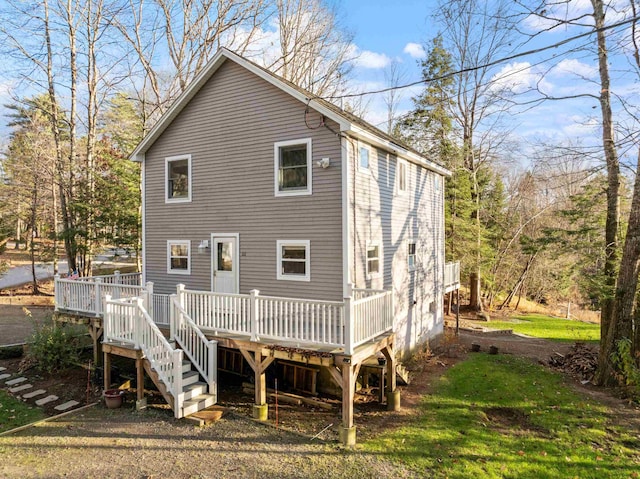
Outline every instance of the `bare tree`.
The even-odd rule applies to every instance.
[[[464,168],[470,172],[472,180],[472,198],[475,204],[476,237],[474,274],[471,283],[471,306],[481,311],[480,282],[482,255],[483,228],[478,174],[481,168],[495,157],[506,135],[504,128],[500,127],[507,105],[506,98],[511,92],[503,87],[496,76],[497,70],[487,65],[513,50],[514,21],[510,14],[510,3],[506,1],[486,2],[475,0],[454,0],[439,2],[437,18],[443,26],[443,42],[450,55],[454,70],[461,72],[455,75],[454,92],[455,100],[452,115],[461,133],[461,143]]]

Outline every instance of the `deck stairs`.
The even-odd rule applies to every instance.
[[[186,360],[182,362],[182,391],[184,401],[179,416],[182,417],[187,417],[197,412],[216,404],[216,396],[208,393],[208,385],[203,381],[198,372],[194,370],[191,361]],[[174,397],[147,359],[144,359],[144,367],[147,374],[152,380],[164,398],[175,412],[176,402]]]
[[[138,350],[145,370],[174,412],[176,418],[187,417],[217,403],[217,341],[208,340],[188,316],[181,316],[172,332],[173,338],[169,341],[156,325],[139,298],[120,300],[111,300],[107,298],[106,303],[105,324],[105,337],[114,338],[134,349]]]

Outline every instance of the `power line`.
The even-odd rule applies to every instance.
[[[395,90],[407,88],[418,85],[448,78],[459,74],[466,73],[493,66],[521,57],[539,53],[548,50],[556,48],[571,42],[591,35],[598,32],[604,31],[628,24],[640,19],[637,15],[627,19],[589,31],[581,34],[570,37],[556,43],[542,47],[518,53],[495,60],[484,64],[466,68],[444,74],[439,76],[423,79],[402,85],[393,86],[377,90],[373,90],[366,92],[355,93],[323,97],[321,96],[312,96],[309,101],[316,99],[333,100],[337,99],[359,97],[367,95],[377,94]]]

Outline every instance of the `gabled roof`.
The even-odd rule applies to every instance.
[[[401,143],[396,139],[358,117],[341,109],[335,105],[290,82],[258,65],[222,47],[215,55],[202,71],[195,78],[164,114],[130,155],[131,160],[142,161],[146,152],[150,148],[182,110],[214,74],[225,61],[230,60],[245,68],[285,92],[302,102],[308,104],[316,111],[339,124],[341,132],[350,136],[361,139],[438,173],[447,176],[451,174],[446,168],[426,158],[410,147]]]

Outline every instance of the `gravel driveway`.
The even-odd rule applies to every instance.
[[[411,473],[387,461],[382,457],[355,451],[347,451],[336,445],[312,442],[307,438],[256,423],[251,420],[228,415],[212,425],[200,428],[184,421],[176,421],[165,412],[151,410],[140,412],[125,409],[109,410],[98,406],[8,436],[0,437],[0,478],[54,478],[58,477],[75,478],[99,477],[104,478],[287,478],[391,478],[414,477]]]

